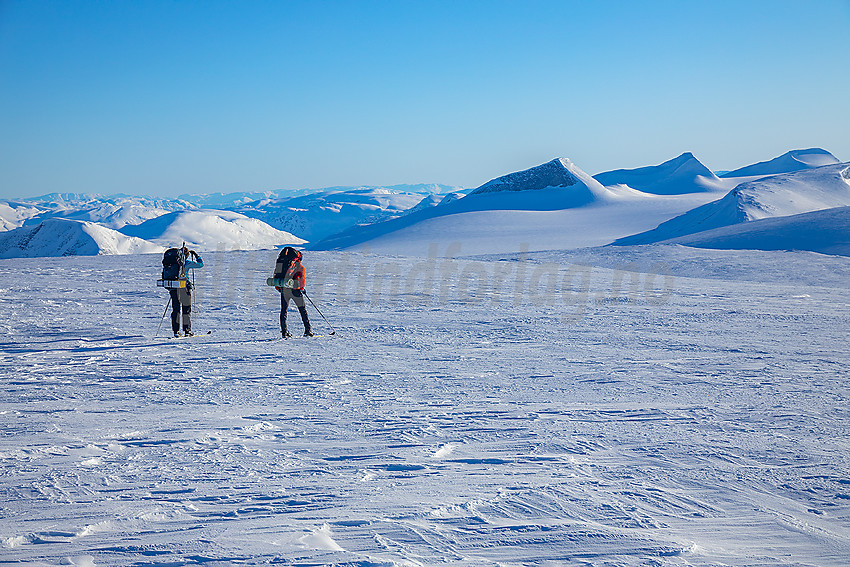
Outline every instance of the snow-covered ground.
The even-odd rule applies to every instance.
[[[706,250],[656,245],[445,259],[393,257],[341,252],[305,253],[309,292],[338,332],[334,335],[311,307],[314,326],[325,337],[278,340],[276,292],[262,284],[273,266],[275,251],[211,253],[197,276],[196,331],[214,333],[187,339],[154,338],[167,298],[156,286],[160,255],[0,260],[0,475],[0,562],[18,565],[287,565],[844,566],[850,557],[850,350],[850,258],[809,253]],[[292,330],[301,330],[296,312],[290,313]]]

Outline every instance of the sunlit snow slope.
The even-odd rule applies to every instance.
[[[314,249],[331,249],[364,246],[384,253],[427,254],[432,242],[444,247],[451,243],[459,243],[464,252],[477,253],[515,251],[522,246],[532,249],[571,248],[606,244],[617,238],[646,230],[678,214],[717,198],[718,192],[690,192],[678,195],[653,195],[622,185],[606,187],[564,157],[536,167],[497,178],[472,191],[464,198],[447,199],[439,205],[411,213],[394,220],[349,230],[314,244]]]
[[[250,218],[239,213],[206,209],[170,213],[134,226],[127,226],[122,229],[123,234],[135,236],[166,246],[177,246],[183,243],[200,250],[244,250],[270,248],[290,244],[300,244],[305,241],[286,232],[280,231],[259,220]]]
[[[687,152],[673,159],[656,166],[651,166],[634,169],[621,169],[598,174],[593,177],[604,185],[609,186],[622,184],[646,193],[662,195],[670,195],[699,192],[708,192],[731,188],[721,180],[691,153]]]
[[[850,255],[850,207],[838,207],[793,215],[760,219],[749,222],[735,224],[668,240],[662,242],[705,248],[726,249],[777,250],[803,250],[831,254]]]
[[[809,149],[793,150],[771,160],[754,164],[732,171],[725,173],[720,177],[740,177],[773,175],[781,173],[786,173],[840,163],[838,159],[829,152],[819,148],[811,148]]]
[[[6,232],[0,233],[0,258],[98,255],[105,254],[128,254],[161,252],[163,248],[153,243],[134,237],[128,236],[116,231],[91,222],[52,218],[44,221],[33,227],[22,227]]]
[[[704,205],[661,224],[654,229],[618,240],[617,244],[628,245],[658,242],[707,230],[763,218],[784,216],[825,209],[850,205],[850,164],[836,164],[784,174],[780,174],[741,184],[721,199]]]

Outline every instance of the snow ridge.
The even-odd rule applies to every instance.
[[[783,173],[790,173],[806,169],[810,169],[839,163],[838,159],[829,152],[820,148],[810,148],[808,149],[793,150],[773,159],[743,167],[739,169],[725,173],[719,177],[725,178],[772,175]]]
[[[613,243],[619,245],[629,245],[655,243],[729,225],[765,218],[793,215],[813,211],[850,205],[850,167],[845,163],[768,177],[740,184],[721,199],[696,208],[661,224],[653,230],[619,239]]]
[[[798,251],[803,250],[828,254],[850,256],[850,207],[837,207],[793,215],[760,219],[721,227],[664,241],[663,244],[678,244],[701,248],[735,250],[779,250]]]

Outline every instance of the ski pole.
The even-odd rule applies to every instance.
[[[196,308],[195,295],[194,290],[195,292],[195,272],[193,267],[192,269],[192,290],[193,292],[190,297],[191,297],[191,301],[192,311],[195,312]]]
[[[170,302],[171,304],[171,299],[169,296],[169,299],[167,303],[161,319],[157,330],[154,337],[158,336],[159,331],[161,330],[161,326],[168,309]]]
[[[302,292],[307,298],[316,310],[329,326],[331,329],[330,335],[334,335],[335,331],[333,327],[329,322],[306,292],[304,289]]]

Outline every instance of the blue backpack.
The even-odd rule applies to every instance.
[[[169,248],[164,254],[162,262],[163,266],[162,275],[162,280],[177,280],[180,275],[181,269],[184,263],[180,249],[176,248]]]

